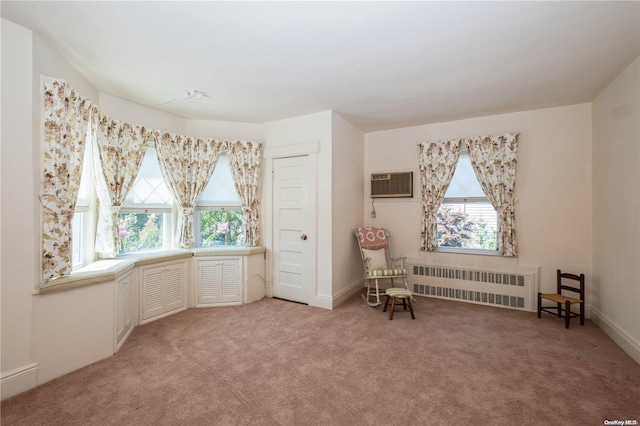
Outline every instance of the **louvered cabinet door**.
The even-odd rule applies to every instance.
[[[182,261],[180,262],[166,263],[162,265],[150,267],[143,267],[141,270],[141,303],[142,307],[141,324],[155,317],[164,316],[168,313],[178,310],[186,309],[186,262]]]
[[[220,302],[240,302],[240,259],[228,259],[221,261],[220,269],[222,286],[221,287]]]
[[[240,304],[240,272],[241,258],[215,258],[213,259],[199,259],[196,283],[197,289],[197,306],[211,306],[219,304]]]
[[[166,301],[165,312],[169,312],[186,307],[186,295],[185,276],[186,274],[184,261],[178,264],[167,265],[165,268],[166,280]]]
[[[220,294],[221,279],[220,274],[220,262],[216,260],[198,260],[198,266],[197,287],[198,293],[198,305],[205,305],[212,304],[217,302]]]
[[[160,266],[149,268],[143,268],[141,272],[142,298],[142,307],[141,320],[145,320],[164,313],[165,311],[165,266]]]

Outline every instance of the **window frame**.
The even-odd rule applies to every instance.
[[[198,200],[194,213],[194,239],[195,246],[205,248],[214,246],[202,246],[202,227],[201,212],[206,211],[212,211],[237,210],[243,215],[243,231],[245,230],[246,220],[239,196],[236,189],[232,172],[230,171],[231,175],[231,183],[233,190],[236,194],[237,200],[202,200],[202,196],[205,196],[206,188],[203,192],[200,200]],[[207,185],[208,186],[212,180],[214,174],[219,170],[220,161],[224,158],[226,158],[229,170],[231,166],[228,162],[228,157],[227,153],[223,151],[218,159],[218,162],[214,171]],[[246,244],[227,245],[227,247],[238,247],[245,246]]]
[[[83,182],[87,184],[86,198],[81,200],[79,191],[72,221],[72,247],[71,251],[72,259],[72,271],[79,269],[93,263],[96,259],[96,255],[94,250],[96,226],[97,226],[97,194],[95,186],[95,174],[93,162],[93,140],[91,123],[88,126],[85,144],[81,182]],[[84,214],[80,228],[80,235],[76,235],[73,231],[73,222],[76,218],[76,213]],[[74,263],[74,244],[80,244],[80,256],[81,260],[77,263]]]
[[[72,258],[72,270],[81,268],[87,265],[86,252],[86,243],[87,235],[86,231],[87,215],[89,208],[85,206],[76,206],[72,220],[72,248],[71,252]],[[79,233],[75,233],[76,227],[76,219],[81,221],[78,226]],[[79,258],[78,262],[75,261],[76,257],[76,253],[78,253]]]
[[[117,256],[125,256],[140,253],[174,249],[175,224],[177,215],[176,203],[168,183],[166,182],[160,165],[160,161],[157,156],[157,150],[154,144],[149,144],[146,148],[142,161],[148,154],[155,159],[157,166],[157,170],[171,197],[171,201],[167,203],[144,203],[128,202],[129,195],[128,193],[119,211],[118,216],[122,214],[163,214],[162,240],[162,248],[157,248],[126,252],[122,252],[118,249]],[[130,190],[133,191],[138,180],[142,169],[141,164],[136,180]]]
[[[434,251],[438,252],[455,253],[466,254],[473,254],[495,256],[502,256],[499,247],[499,241],[496,241],[496,248],[494,249],[456,247],[440,246],[438,240],[438,244]],[[485,203],[491,205],[496,215],[496,220],[498,214],[497,212],[488,198],[485,193],[485,197],[445,197],[440,205],[440,209],[443,205],[452,204]],[[468,155],[467,147],[463,147],[455,166],[456,168],[452,177],[452,180],[458,170],[458,166],[463,155]],[[436,224],[440,224],[436,215]],[[474,170],[474,176],[476,180],[478,180],[476,175]]]

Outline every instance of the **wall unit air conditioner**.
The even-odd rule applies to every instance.
[[[371,198],[409,198],[413,197],[413,172],[401,172],[399,173],[377,173],[371,174]]]

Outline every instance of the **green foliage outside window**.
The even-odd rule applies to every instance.
[[[119,238],[119,252],[124,253],[148,250],[163,249],[163,214],[149,213],[128,213],[128,214],[118,214]]]
[[[487,222],[481,218],[476,219],[472,218],[466,213],[460,211],[443,204],[438,211],[437,216],[438,242],[438,246],[443,247],[454,247],[478,249],[496,250],[497,240],[497,231],[488,226]]]
[[[244,244],[244,214],[239,210],[200,210],[201,246],[230,245],[240,245]]]

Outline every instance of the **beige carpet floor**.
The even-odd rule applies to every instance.
[[[118,354],[2,402],[1,425],[455,425],[603,425],[605,420],[640,419],[640,367],[589,320],[582,328],[576,319],[568,331],[561,320],[546,313],[541,320],[533,313],[420,297],[415,301],[416,321],[401,311],[391,322],[381,308],[368,308],[357,294],[332,312],[272,298],[238,307],[192,309],[136,328]]]

